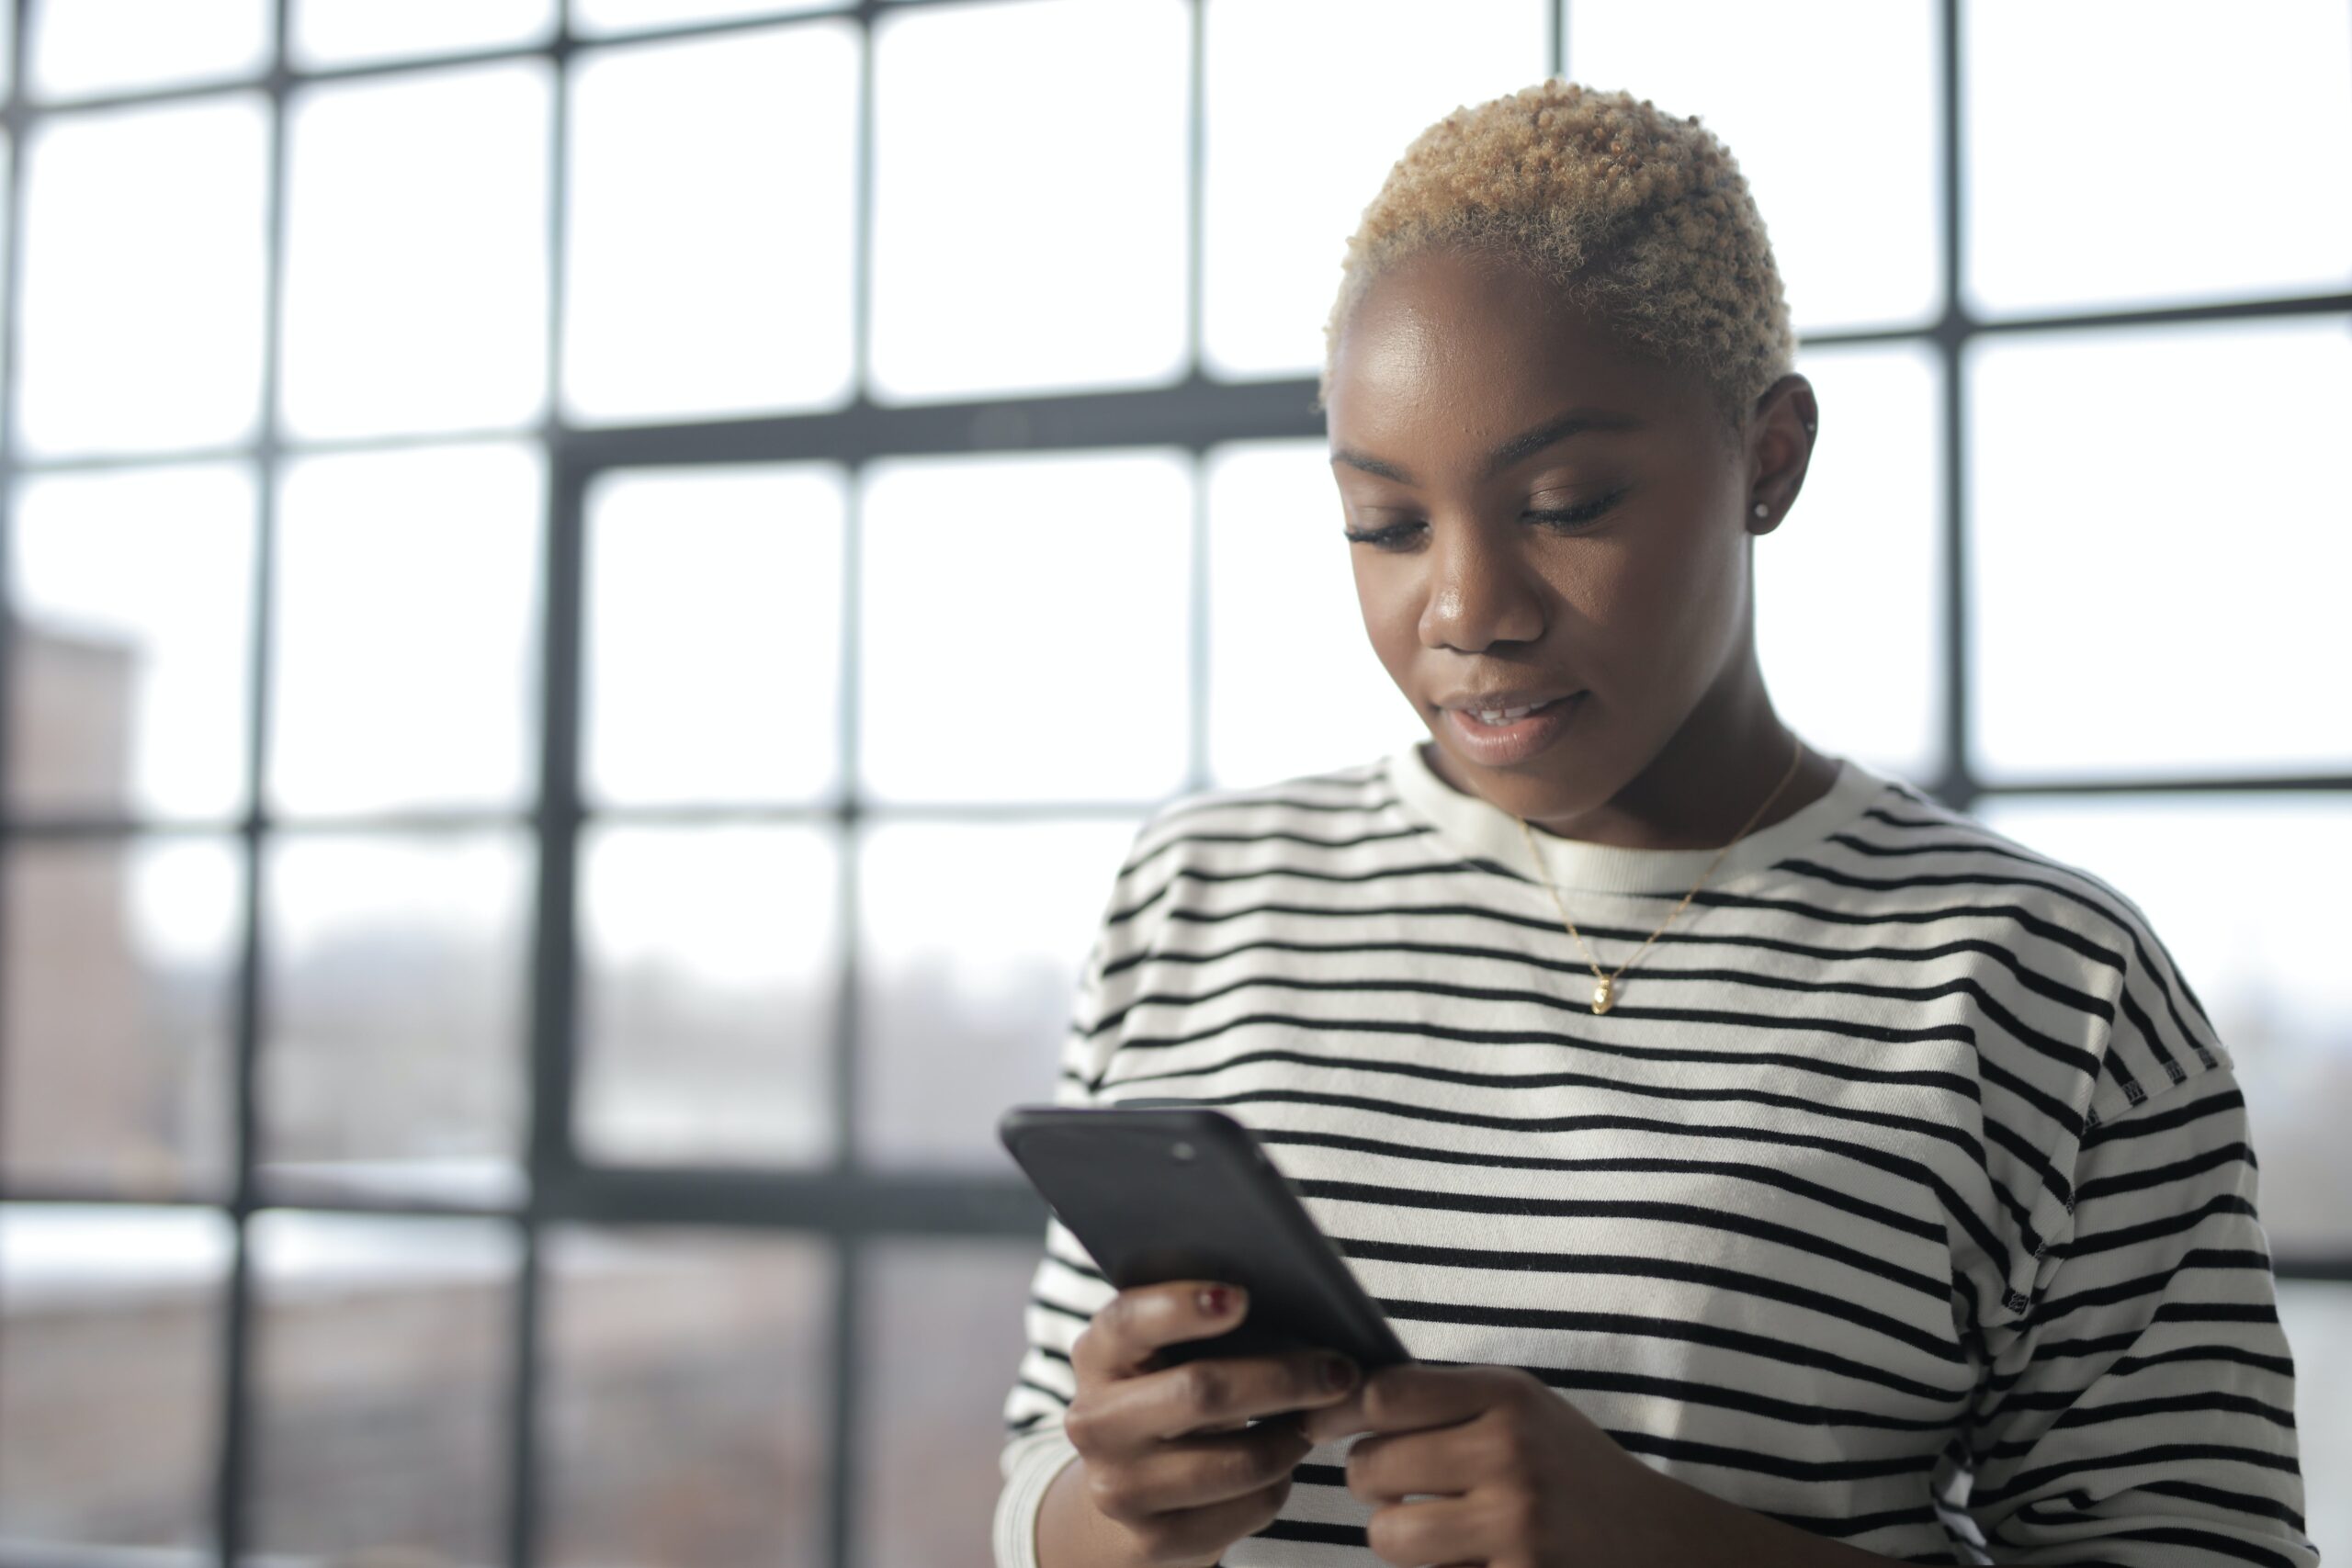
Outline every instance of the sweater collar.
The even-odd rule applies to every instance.
[[[1514,875],[1535,880],[1540,876],[1517,818],[1485,799],[1461,792],[1432,771],[1421,750],[1429,741],[1415,741],[1390,753],[1383,762],[1387,776],[1404,808],[1426,821],[1470,857],[1495,862]],[[1534,837],[1543,855],[1541,872],[1560,888],[1599,893],[1681,896],[1705,873],[1718,852],[1713,849],[1659,850],[1620,847],[1563,838],[1537,829]],[[1838,758],[1838,772],[1826,793],[1778,823],[1737,840],[1708,880],[1709,886],[1724,887],[1814,844],[1854,817],[1891,782],[1851,759]]]

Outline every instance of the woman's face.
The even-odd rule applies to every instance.
[[[1760,425],[1793,430],[1814,418],[1810,388],[1786,378],[1767,402],[1799,389],[1801,404],[1735,433],[1698,377],[1633,352],[1521,267],[1498,259],[1436,250],[1400,264],[1372,285],[1341,331],[1326,400],[1330,447],[1364,624],[1380,660],[1432,731],[1440,775],[1514,814],[1575,836],[1640,842],[1671,812],[1657,812],[1647,830],[1615,818],[1641,816],[1643,795],[1683,798],[1710,767],[1722,793],[1726,750],[1781,736],[1755,671],[1748,611],[1748,538],[1774,525],[1794,491],[1786,454],[1749,434]],[[1469,709],[1546,703],[1519,722],[1487,726]]]

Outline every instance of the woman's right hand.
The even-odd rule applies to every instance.
[[[1318,1349],[1199,1359],[1155,1368],[1152,1356],[1163,1345],[1222,1334],[1245,1319],[1248,1306],[1241,1288],[1207,1280],[1182,1280],[1125,1289],[1099,1309],[1071,1348],[1077,1391],[1065,1415],[1064,1431],[1084,1462],[1086,1494],[1098,1512],[1125,1532],[1136,1561],[1160,1568],[1210,1568],[1228,1546],[1274,1519],[1287,1497],[1293,1469],[1313,1447],[1295,1418],[1247,1421],[1338,1403],[1355,1386],[1359,1370],[1344,1357]],[[1330,1365],[1339,1369],[1338,1382],[1322,1381]]]

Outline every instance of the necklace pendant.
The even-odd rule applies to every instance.
[[[1613,1006],[1613,986],[1611,978],[1602,977],[1596,984],[1592,997],[1592,1010],[1595,1014],[1605,1014]]]

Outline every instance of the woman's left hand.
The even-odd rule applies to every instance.
[[[1441,1367],[1412,1363],[1376,1370],[1349,1399],[1306,1413],[1305,1433],[1318,1445],[1355,1432],[1372,1433],[1353,1445],[1345,1461],[1348,1490],[1375,1506],[1367,1542],[1377,1557],[1398,1565],[1475,1563],[1498,1568],[1554,1568],[1599,1562],[1631,1564],[1668,1561],[1673,1483],[1636,1460],[1561,1395],[1521,1368],[1487,1365]],[[1407,1495],[1436,1495],[1408,1504]]]

